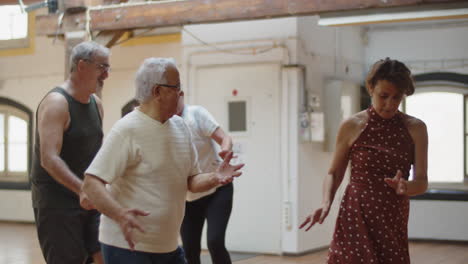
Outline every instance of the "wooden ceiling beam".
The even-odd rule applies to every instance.
[[[66,0],[72,4],[74,3],[81,2],[89,6],[93,6],[107,4],[106,1],[110,3],[113,1],[116,2],[120,1],[121,2],[126,2],[123,0]],[[0,5],[17,5],[19,4],[19,0],[0,0]],[[29,5],[42,2],[46,1],[44,0],[22,0],[25,5]]]
[[[246,20],[291,16],[309,15],[332,12],[359,10],[378,8],[419,6],[438,4],[457,3],[467,2],[463,0],[357,0],[353,1],[345,0],[216,0],[190,0],[184,1],[147,2],[136,5],[129,5],[90,11],[90,31],[121,30],[139,28],[174,26],[181,25]],[[58,15],[45,15],[36,17],[36,31],[38,35],[54,35],[57,31]],[[69,22],[64,24],[59,32],[73,31],[85,29],[86,22],[84,12],[67,18]]]
[[[110,48],[125,34],[126,30],[117,30],[115,31],[102,31],[98,33],[96,37],[95,36],[93,40],[100,44],[109,48]]]
[[[19,1],[17,0],[0,0],[0,5],[19,5]],[[27,5],[35,3],[42,2],[45,0],[23,0],[23,2],[26,6]]]

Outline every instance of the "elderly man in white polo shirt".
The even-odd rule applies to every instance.
[[[149,58],[144,61],[136,74],[136,99],[140,102],[140,106],[117,122],[108,134],[103,145],[85,174],[83,190],[97,209],[103,213],[101,221],[99,239],[102,244],[102,251],[106,263],[173,264],[186,263],[183,251],[178,245],[178,236],[184,213],[186,194],[188,190],[192,192],[202,192],[229,183],[242,173],[238,170],[244,165],[231,166],[229,162],[233,153],[229,153],[214,173],[200,173],[196,152],[189,129],[181,117],[175,115],[179,98],[183,93],[180,88],[179,74],[174,60],[162,58]]]

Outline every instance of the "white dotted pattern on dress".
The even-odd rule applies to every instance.
[[[397,195],[394,190],[385,183],[383,179],[387,177],[394,177],[399,168],[407,178],[413,161],[413,143],[410,136],[398,114],[390,119],[382,119],[372,108],[367,111],[371,115],[365,128],[353,146],[350,153],[351,165],[351,179],[340,205],[340,209],[336,224],[335,231],[329,252],[328,263],[339,263],[348,264],[361,263],[402,264],[409,263],[409,257],[407,235],[407,226],[409,211],[409,202],[407,197]]]

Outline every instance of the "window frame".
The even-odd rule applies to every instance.
[[[468,124],[468,116],[466,112],[468,96],[468,74],[463,74],[451,72],[432,72],[428,73],[417,74],[413,76],[415,86],[415,90],[424,89],[429,86],[435,86],[442,85],[446,87],[450,87],[450,89],[442,90],[432,90],[434,91],[441,92],[448,91],[458,93],[463,95],[463,140],[464,156],[463,158],[464,162],[463,167],[464,173],[463,182],[459,183],[430,183],[430,187],[456,188],[468,190],[468,167],[467,160],[468,154],[467,150]],[[406,97],[402,102],[402,111],[406,113]]]
[[[33,126],[33,113],[28,107],[10,99],[4,97],[0,97],[0,108],[2,112],[6,112],[5,118],[7,118],[9,114],[21,118],[26,117],[28,118],[27,123],[27,166],[26,175],[24,175],[24,172],[8,172],[5,178],[2,171],[0,173],[0,189],[15,190],[29,190],[31,185],[29,175],[31,170],[32,162],[32,154],[33,136],[32,132]],[[24,176],[24,180],[20,181],[16,180],[8,180],[9,177],[14,177],[19,175]],[[5,140],[8,138],[8,134],[4,134]],[[5,147],[5,155],[7,155],[7,147]],[[8,168],[8,164],[5,162],[5,168]],[[5,156],[5,160],[7,163],[8,158]],[[5,131],[7,131],[7,127],[4,127]],[[7,145],[7,141],[5,141],[5,146]],[[8,109],[5,111],[3,109]]]

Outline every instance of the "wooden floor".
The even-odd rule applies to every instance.
[[[45,264],[40,251],[34,227],[32,224],[27,224],[0,222],[0,264]],[[468,264],[468,243],[429,242],[410,242],[410,249],[411,259],[413,264]],[[328,250],[321,251],[298,257],[264,255],[236,262],[234,264],[323,264]]]

